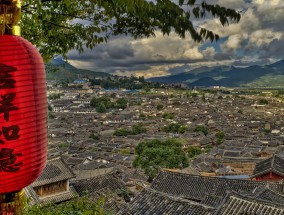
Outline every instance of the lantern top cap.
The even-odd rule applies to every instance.
[[[0,0],[0,35],[4,34],[8,34],[19,35],[19,27],[14,28],[15,25],[16,27],[20,18],[21,10],[21,1],[19,0]]]

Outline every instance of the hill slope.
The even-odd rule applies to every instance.
[[[46,64],[46,76],[47,80],[56,80],[67,81],[71,82],[79,78],[89,78],[104,77],[108,77],[112,75],[105,73],[101,72],[89,71],[91,70],[78,69],[67,62],[60,58],[55,58],[57,59],[54,59],[50,62]]]
[[[158,77],[148,79],[148,81],[160,82],[167,83],[187,83],[190,87],[197,86],[209,87],[214,86],[239,87],[284,87],[284,59],[275,63],[265,66],[261,66],[255,65],[243,68],[235,67],[222,66],[214,67],[203,67],[199,68],[186,72],[175,75],[170,76]]]

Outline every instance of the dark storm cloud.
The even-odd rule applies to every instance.
[[[113,44],[112,42],[112,45],[103,44],[98,46],[94,49],[93,50],[87,49],[85,49],[84,53],[80,54],[79,54],[75,51],[73,51],[68,54],[68,58],[71,60],[79,60],[77,59],[83,60],[87,60],[94,59],[94,60],[98,59],[102,60],[103,59],[112,59],[116,60],[125,59],[129,57],[133,57],[134,55],[134,51],[131,47],[127,46],[124,44],[117,43]]]
[[[178,59],[174,60],[168,59],[168,60],[161,54],[156,54],[151,57],[150,55],[145,58],[140,58],[134,55],[134,48],[127,42],[119,40],[119,41],[114,40],[109,44],[102,44],[97,47],[93,50],[85,50],[85,52],[79,55],[77,52],[73,51],[69,53],[68,58],[70,62],[79,60],[82,62],[88,62],[88,69],[93,69],[97,71],[99,70],[105,72],[114,72],[117,70],[126,70],[130,71],[143,70],[147,70],[152,66],[174,64],[183,64],[196,62],[194,60],[182,59]],[[187,66],[184,67],[187,68]]]
[[[270,44],[265,46],[262,48],[262,52],[260,56],[260,58],[265,59],[265,58],[269,58],[284,59],[284,45],[283,38],[280,40],[274,39]]]
[[[272,29],[275,31],[279,31],[283,32],[284,30],[283,19],[284,21],[284,5],[282,2],[282,5],[276,5],[272,7],[261,7],[257,10],[255,10],[255,13],[258,18],[259,18],[262,28],[267,28]]]

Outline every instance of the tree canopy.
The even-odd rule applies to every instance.
[[[148,130],[144,127],[143,123],[138,123],[133,125],[131,130],[126,129],[124,128],[120,128],[114,131],[113,135],[118,136],[136,135],[140,134],[148,132],[146,131]]]
[[[209,132],[207,127],[201,125],[197,125],[194,129],[194,132],[201,132],[206,136],[208,133]]]
[[[75,0],[24,0],[22,6],[22,16],[21,20],[22,32],[22,36],[30,41],[37,46],[43,57],[47,60],[58,54],[66,56],[68,51],[74,49],[82,52],[86,46],[88,48],[93,48],[98,44],[105,42],[113,35],[125,34],[137,38],[155,36],[155,32],[160,31],[164,34],[168,34],[172,31],[178,34],[181,38],[185,38],[187,32],[190,34],[194,41],[210,40],[215,41],[220,38],[217,34],[209,30],[193,24],[191,20],[207,17],[214,17],[218,18],[223,26],[232,21],[237,22],[240,20],[240,14],[234,10],[216,5],[209,4],[206,0],[155,0],[151,1],[147,0]]]
[[[145,172],[149,177],[150,180],[154,178],[157,174],[160,168],[184,168],[188,166],[188,160],[182,148],[181,143],[174,139],[170,139],[163,141],[156,139],[153,140],[149,140],[140,142],[135,149],[136,156],[133,165],[135,168],[140,167],[145,170]]]
[[[128,101],[127,99],[123,98],[116,99],[116,101],[111,101],[114,99],[112,98],[107,96],[103,96],[101,97],[94,97],[91,99],[90,106],[96,108],[96,111],[100,113],[104,113],[105,112],[109,109],[113,108],[120,109],[124,109],[127,107]]]
[[[182,134],[186,132],[187,128],[187,126],[182,125],[179,123],[171,123],[167,125],[162,128],[162,130],[168,133],[178,133]]]
[[[52,203],[45,205],[35,205],[31,207],[26,207],[25,209],[25,213],[23,214],[30,215],[59,215],[57,214],[66,215],[112,215],[111,210],[109,213],[108,210],[104,209],[105,204],[104,199],[95,200],[91,198],[85,197],[79,197],[77,198],[61,204],[56,204]]]
[[[190,158],[192,158],[200,154],[202,154],[202,151],[200,147],[196,146],[189,146],[187,150],[188,156]]]

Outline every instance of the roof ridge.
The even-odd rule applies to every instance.
[[[76,179],[71,182],[86,181],[90,181],[94,179],[98,179],[107,178],[105,177],[113,176],[113,178],[117,179],[117,177],[115,177],[115,172],[116,174],[115,170],[113,170],[104,174],[99,175],[88,178],[80,179],[76,180]]]
[[[213,209],[214,211],[214,208],[210,206],[191,200],[188,199],[183,197],[184,196],[177,196],[171,195],[167,193],[164,193],[160,191],[153,189],[149,187],[147,187],[141,192],[146,191],[158,194],[164,197],[172,200],[176,202],[190,203],[192,205],[199,206],[203,207],[207,209]]]
[[[160,173],[167,173],[172,174],[181,175],[189,177],[200,178],[204,179],[204,178],[212,180],[223,181],[227,182],[225,183],[239,181],[253,183],[264,185],[268,183],[262,181],[258,181],[243,179],[232,179],[224,178],[216,176],[210,176],[196,175],[190,174],[179,172],[170,171],[163,169],[159,171],[159,173],[154,180],[152,184],[154,183],[154,182],[158,177]]]
[[[272,170],[274,166],[275,157],[275,153],[272,158],[271,167]]]
[[[284,210],[284,208],[283,204],[273,202],[273,203],[271,202],[256,198],[252,196],[249,196],[243,195],[237,192],[233,191],[230,193],[229,194],[229,199],[230,197],[237,198],[244,201],[253,202],[258,204],[262,204],[270,207],[277,207],[282,210]]]
[[[216,209],[214,215],[218,215],[220,211],[227,203],[231,199],[236,199],[245,202],[253,203],[254,204],[262,205],[266,207],[276,208],[278,210],[284,211],[284,208],[282,204],[268,202],[263,200],[254,198],[255,197],[243,195],[235,191],[230,191],[232,192],[227,192],[226,196],[224,197],[222,201]],[[228,205],[227,206],[228,208]]]

